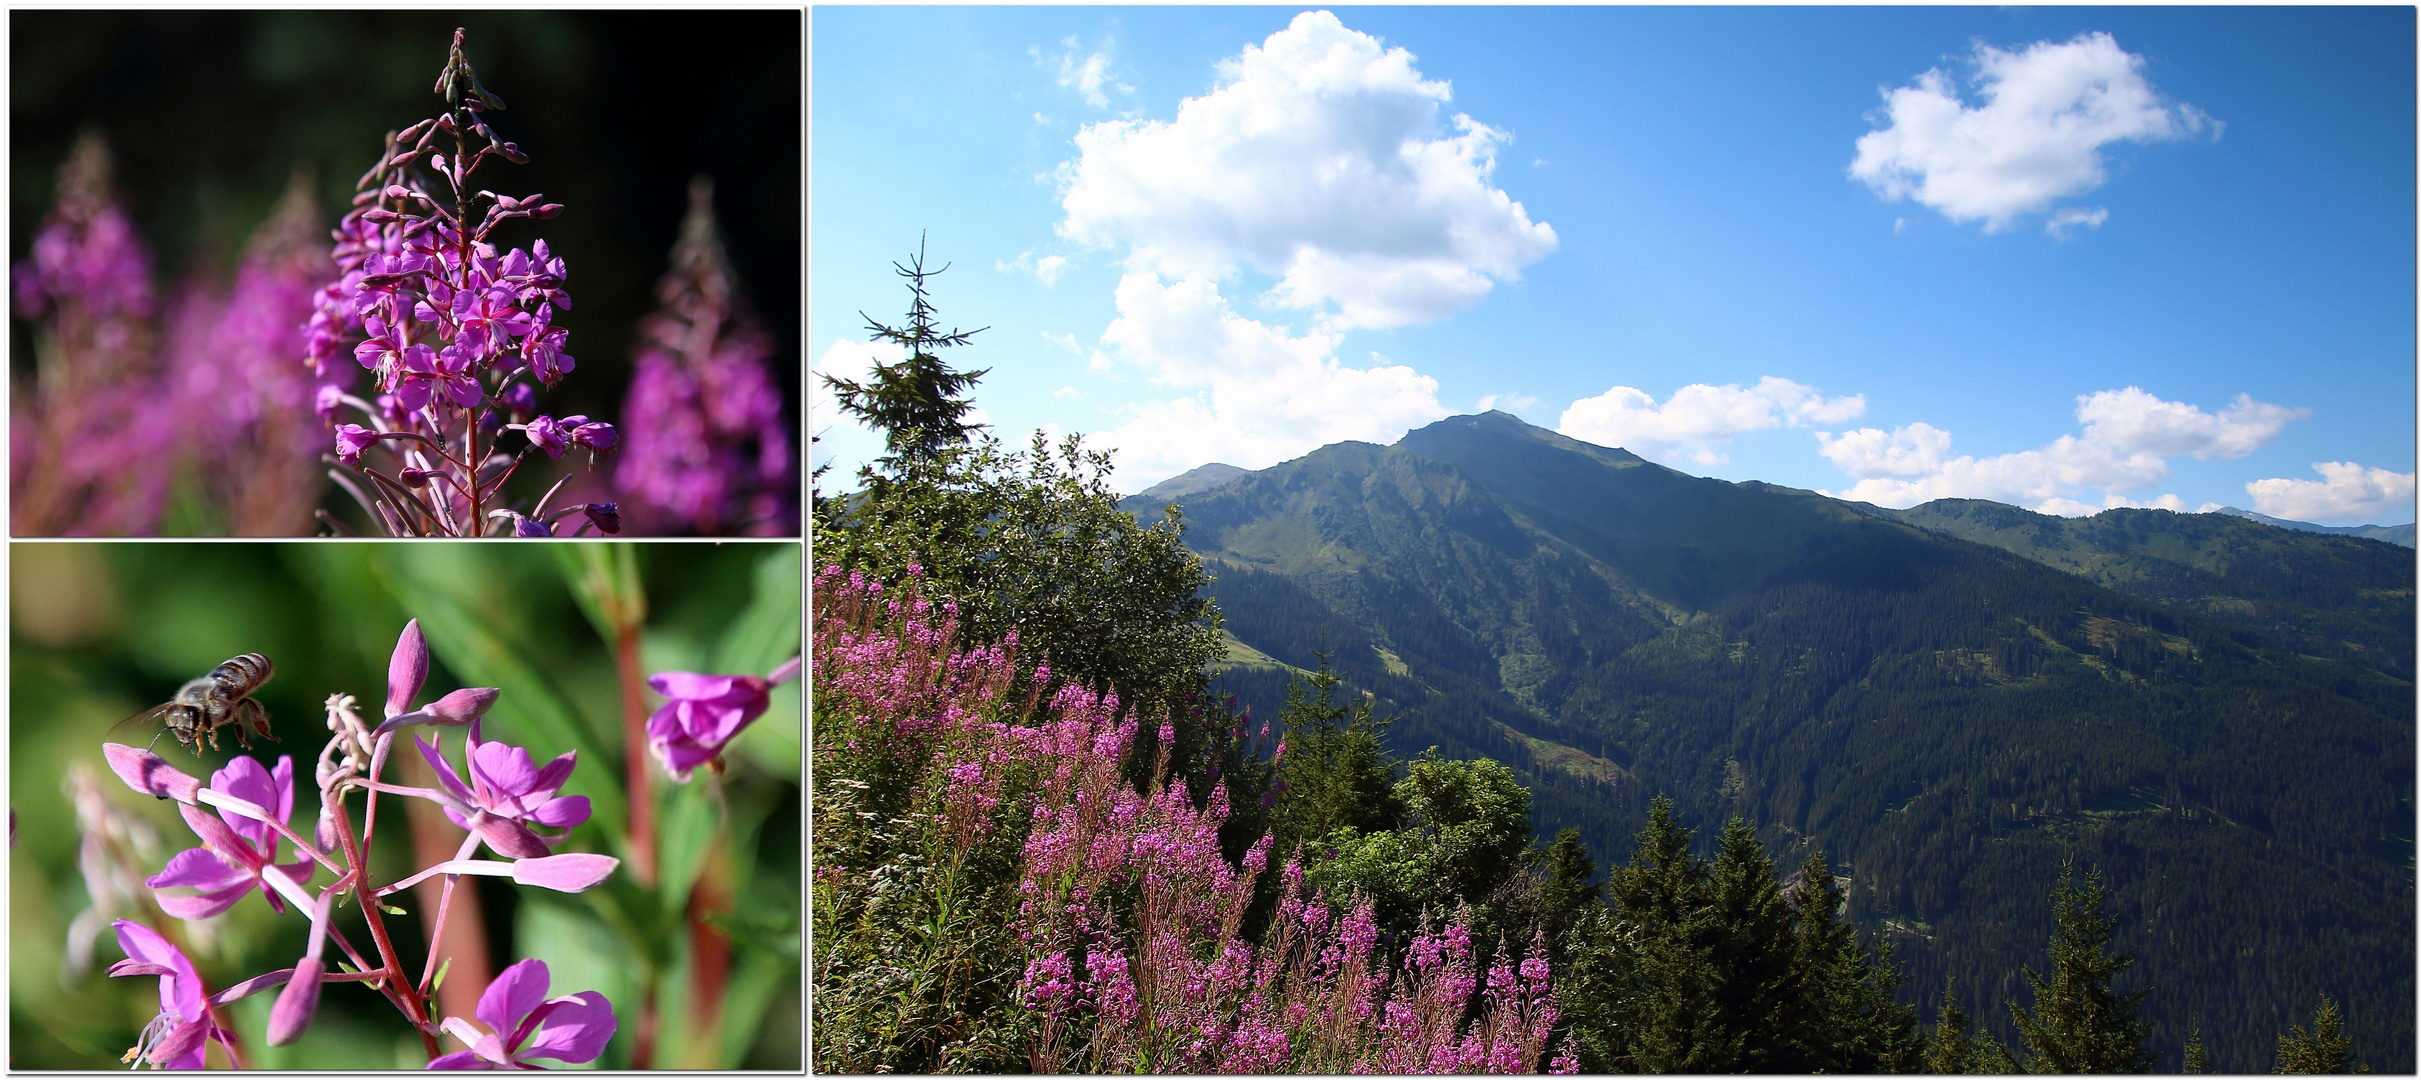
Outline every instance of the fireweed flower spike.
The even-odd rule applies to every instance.
[[[557,423],[506,424],[536,411],[533,381],[551,389],[575,366],[565,328],[552,324],[557,311],[570,309],[565,261],[540,242],[502,252],[489,237],[504,221],[554,218],[563,205],[476,189],[469,177],[492,156],[523,164],[528,155],[499,137],[483,118],[505,104],[477,82],[458,31],[435,88],[447,105],[442,114],[390,135],[380,159],[360,180],[354,207],[334,230],[337,280],[319,291],[305,334],[306,363],[317,372],[346,352],[375,375],[376,403],[344,393],[316,401],[329,420],[348,406],[364,420],[335,427],[331,471],[379,529],[391,535],[550,535],[537,513],[505,509],[503,488],[528,453],[506,453],[499,445],[504,430],[523,430],[529,445],[558,460],[566,445],[579,445],[595,455],[611,452],[619,440],[611,424],[580,417]]]
[[[694,769],[719,757],[724,747],[769,707],[771,688],[796,678],[802,669],[802,657],[793,657],[764,677],[708,675],[684,672],[670,672],[649,676],[648,685],[669,700],[650,717],[647,726],[650,750],[675,779],[686,781]]]
[[[657,293],[661,306],[640,323],[632,377],[624,408],[629,445],[615,473],[614,483],[637,528],[652,533],[799,535],[792,425],[782,418],[783,399],[766,366],[778,347],[749,310],[724,249],[712,211],[712,181],[702,175],[691,182],[689,209]]]
[[[595,1061],[619,1026],[610,1001],[596,990],[547,999],[550,973],[545,962],[530,958],[507,967],[488,985],[475,1010],[476,1018],[489,1029],[485,1033],[460,1017],[447,1017],[442,1028],[472,1048],[433,1059],[431,1069],[537,1068],[526,1059],[551,1058],[574,1064]]]
[[[268,876],[278,873],[298,885],[308,882],[314,870],[308,854],[290,864],[277,864],[278,836],[267,822],[224,811],[216,818],[190,805],[179,809],[206,846],[186,850],[171,858],[162,872],[145,882],[156,890],[189,886],[199,891],[194,896],[155,895],[163,911],[183,919],[203,919],[225,912],[256,887],[273,910],[283,913],[285,907]],[[210,787],[270,810],[281,824],[291,816],[293,799],[293,766],[291,756],[281,756],[274,770],[265,770],[249,756],[239,756],[213,775]]]

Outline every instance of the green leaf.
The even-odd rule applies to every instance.
[[[660,894],[667,908],[681,909],[705,864],[711,846],[716,840],[717,812],[705,792],[705,785],[716,782],[702,769],[686,784],[666,782],[658,828],[658,866]]]
[[[647,605],[637,565],[635,545],[624,543],[603,544],[561,544],[548,546],[574,599],[609,648],[615,645],[625,629],[638,627],[646,621]]]
[[[798,653],[801,639],[801,604],[804,567],[802,549],[796,544],[770,544],[756,567],[754,594],[747,608],[733,622],[712,654],[710,670],[719,674],[752,674],[761,676]]]
[[[761,1035],[770,1005],[784,987],[798,987],[800,970],[795,956],[786,959],[773,954],[750,951],[741,952],[725,990],[721,1055],[716,1067],[737,1070]],[[797,1014],[786,1012],[774,1021],[795,1026],[799,1020]],[[797,1068],[799,1063],[774,1065],[778,1068]]]

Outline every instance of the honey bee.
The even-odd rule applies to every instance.
[[[171,733],[183,745],[198,754],[205,738],[214,751],[218,749],[217,736],[220,729],[232,725],[235,735],[245,749],[251,749],[250,735],[280,742],[270,731],[266,707],[249,696],[272,678],[273,662],[263,654],[247,653],[226,660],[208,674],[185,683],[171,700],[123,720],[111,730],[156,719],[165,719],[164,733]]]

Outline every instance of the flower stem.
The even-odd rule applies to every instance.
[[[626,619],[618,629],[616,657],[624,720],[624,751],[629,799],[629,870],[640,886],[653,889],[657,881],[653,783],[647,750],[646,706],[644,701],[638,625]]]
[[[356,896],[361,899],[360,909],[377,945],[388,986],[396,990],[393,996],[415,1028],[431,1061],[440,1056],[438,1042],[432,1031],[433,1025],[420,1001],[404,991],[406,975],[387,931],[372,889],[368,886],[366,852],[354,833],[349,815],[340,811],[332,816],[348,864],[357,868],[355,882]]]

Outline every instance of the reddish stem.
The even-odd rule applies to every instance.
[[[654,888],[657,877],[653,784],[647,751],[646,710],[641,669],[639,630],[634,624],[620,627],[616,658],[624,720],[624,745],[629,811],[629,873],[643,887]]]

